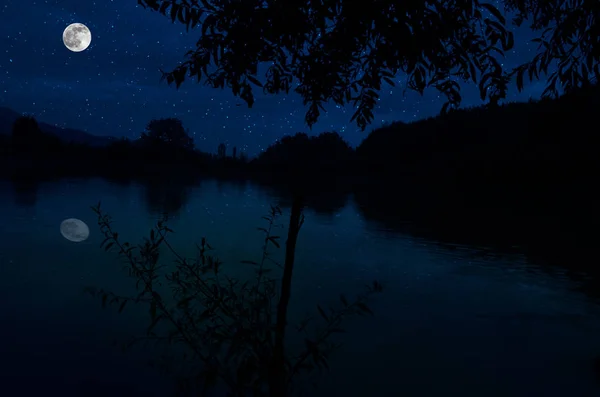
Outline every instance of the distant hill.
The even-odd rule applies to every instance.
[[[80,130],[65,128],[61,128],[53,125],[38,121],[38,125],[42,131],[56,136],[66,142],[84,144],[96,147],[106,146],[116,138],[96,136]],[[0,135],[10,135],[11,133],[13,124],[17,118],[22,116],[22,114],[7,107],[0,107]]]

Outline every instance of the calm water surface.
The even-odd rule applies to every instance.
[[[377,278],[387,286],[384,294],[372,302],[376,317],[351,319],[347,324],[348,333],[341,337],[346,346],[332,359],[332,374],[322,384],[317,395],[398,396],[600,396],[600,386],[594,377],[591,361],[600,351],[600,312],[596,304],[574,288],[573,282],[560,272],[548,272],[519,255],[481,255],[482,248],[465,246],[445,248],[438,243],[387,230],[362,217],[351,197],[344,206],[329,214],[307,210],[305,223],[299,237],[292,303],[297,313],[318,303],[336,302],[339,293],[359,292],[363,284]],[[252,184],[234,185],[207,180],[200,185],[178,191],[90,180],[43,183],[35,189],[14,189],[10,182],[0,182],[0,351],[2,396],[28,396],[56,393],[66,396],[157,396],[164,385],[145,364],[143,356],[124,355],[109,342],[142,330],[148,318],[134,309],[118,316],[81,292],[88,284],[126,292],[132,289],[114,257],[98,248],[102,239],[90,206],[101,200],[103,208],[113,216],[115,229],[127,240],[138,241],[156,221],[160,208],[179,208],[168,225],[177,232],[171,237],[175,247],[186,253],[204,235],[234,273],[243,274],[241,259],[258,259],[262,236],[255,230],[268,210],[279,198]],[[84,220],[91,228],[91,237],[83,243],[65,241],[59,231],[60,221],[72,217]],[[281,223],[287,222],[285,208]]]

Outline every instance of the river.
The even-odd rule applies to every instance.
[[[587,275],[549,266],[516,249],[499,251],[487,246],[439,241],[425,233],[409,233],[406,228],[394,228],[370,217],[351,194],[320,205],[317,198],[305,211],[305,222],[299,236],[291,305],[314,311],[316,303],[336,302],[340,292],[350,296],[375,278],[383,283],[386,290],[372,301],[373,317],[359,317],[346,323],[347,333],[340,336],[345,345],[330,361],[331,371],[314,395],[399,396],[599,396],[600,388],[592,363],[600,353],[600,309],[596,300],[580,286]],[[56,393],[66,396],[158,396],[166,383],[133,354],[124,354],[109,342],[138,331],[148,319],[134,309],[117,314],[82,292],[86,285],[126,291],[131,285],[114,256],[99,247],[102,237],[90,206],[102,201],[102,208],[114,218],[114,227],[124,239],[137,243],[146,234],[163,211],[169,212],[173,246],[187,254],[204,235],[232,272],[244,273],[239,260],[260,258],[261,235],[255,228],[262,226],[270,205],[282,202],[275,190],[250,183],[205,180],[196,185],[168,187],[90,179],[57,181],[32,184],[0,181],[0,373],[4,396],[28,396]],[[90,225],[90,238],[78,244],[62,238],[58,228],[63,219],[76,217]],[[280,222],[287,224],[288,209],[284,206]],[[280,229],[281,239],[285,241],[285,229]]]

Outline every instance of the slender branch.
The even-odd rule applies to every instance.
[[[142,277],[142,280],[146,287],[147,291],[151,292],[153,298],[156,303],[157,307],[161,312],[177,330],[187,344],[198,357],[205,363],[212,363],[211,357],[203,354],[201,350],[194,341],[181,326],[179,322],[175,320],[162,301],[157,293],[153,291],[153,287],[151,282]],[[136,262],[130,250],[123,246],[117,237],[117,234],[113,232],[109,222],[106,218],[101,218],[101,225],[106,229],[106,234],[110,239],[119,249],[121,253],[125,254],[132,266],[136,267]],[[232,387],[236,384],[221,371],[217,371],[217,374],[228,386]],[[98,215],[102,216],[98,207]]]

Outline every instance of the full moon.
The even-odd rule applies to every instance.
[[[68,26],[65,29],[62,36],[64,45],[70,50],[74,52],[80,52],[85,50],[90,45],[91,41],[91,33],[88,27],[81,23],[73,23]]]
[[[63,237],[68,240],[74,242],[81,242],[86,240],[89,236],[89,227],[82,221],[78,219],[74,218],[70,218],[63,221],[60,226],[60,231]]]

